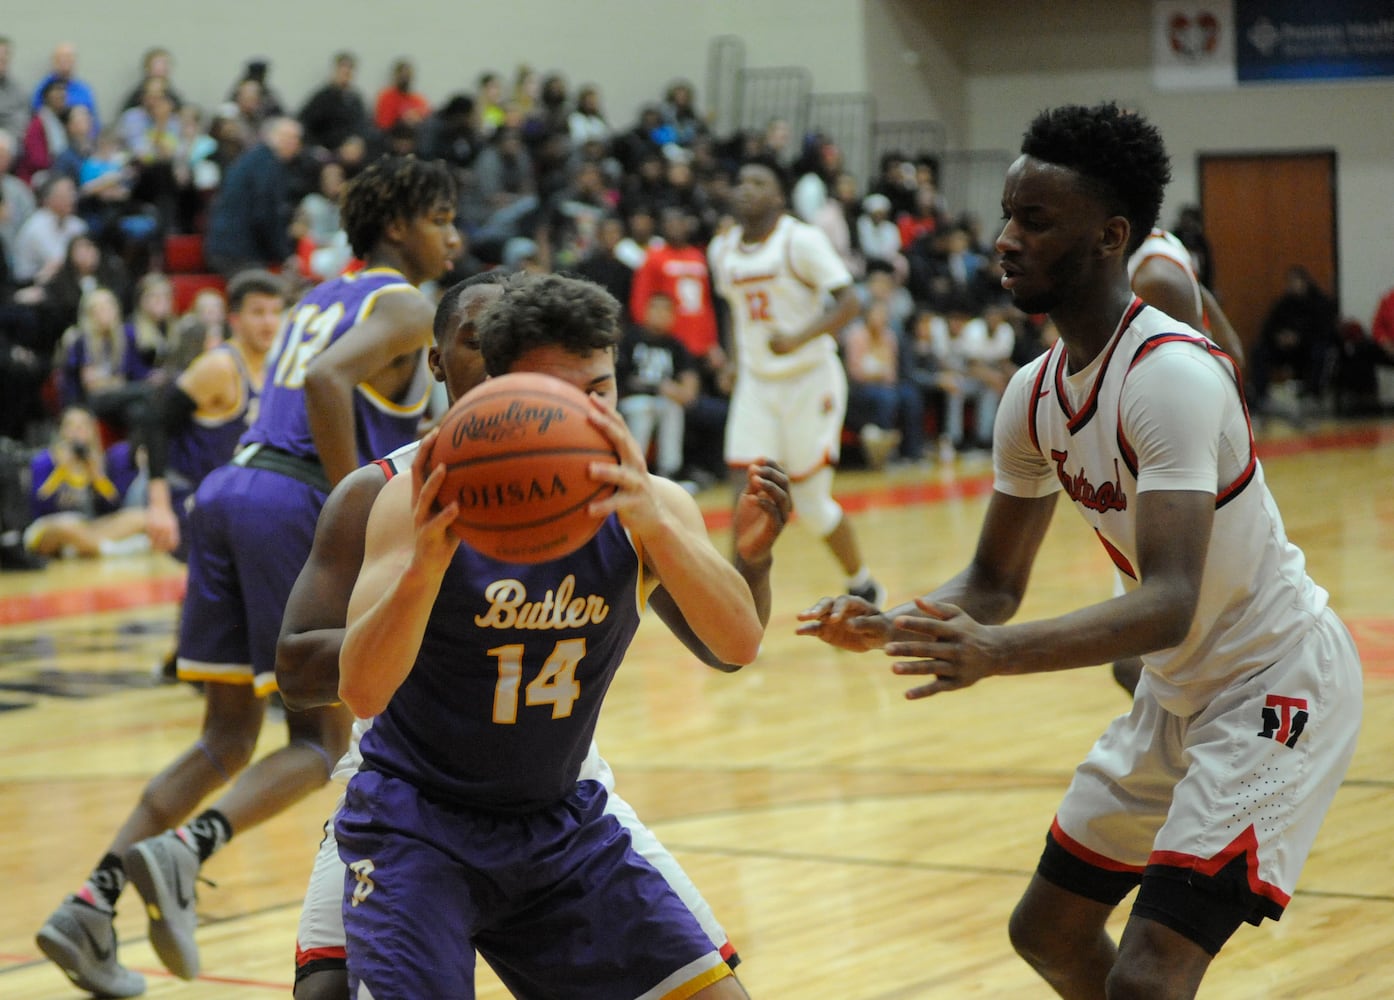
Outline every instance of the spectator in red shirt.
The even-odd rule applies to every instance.
[[[1394,289],[1390,289],[1379,302],[1371,326],[1371,337],[1384,354],[1383,363],[1394,364]]]
[[[375,111],[375,125],[385,133],[400,120],[414,126],[420,125],[427,117],[430,111],[429,103],[420,93],[413,90],[414,68],[410,61],[404,58],[393,63],[391,84],[378,93]]]
[[[723,368],[724,361],[718,337],[717,318],[711,292],[710,277],[705,252],[691,244],[691,236],[697,220],[681,207],[664,208],[660,216],[660,233],[666,245],[651,247],[644,262],[635,272],[630,299],[630,312],[633,317],[646,317],[649,299],[655,294],[663,294],[673,301],[674,317],[671,332],[694,358],[702,359],[714,369]]]

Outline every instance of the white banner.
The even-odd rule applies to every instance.
[[[1235,62],[1236,43],[1234,6],[1232,0],[1153,0],[1153,49],[1154,83],[1159,90],[1180,90],[1233,88],[1237,86]]]

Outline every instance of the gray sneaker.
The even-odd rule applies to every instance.
[[[195,908],[195,887],[200,865],[199,854],[172,831],[136,843],[124,854],[123,863],[129,879],[144,900],[149,918],[149,940],[162,963],[176,976],[185,980],[193,979],[199,971],[199,957],[194,935],[197,924]]]
[[[116,957],[117,944],[112,915],[69,895],[36,934],[36,943],[43,954],[60,968],[76,986],[96,996],[120,998],[139,996],[146,991],[144,976],[119,964]]]

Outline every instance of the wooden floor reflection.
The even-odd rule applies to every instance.
[[[876,1000],[1051,996],[1012,953],[1005,932],[1008,914],[1034,866],[1047,825],[1073,766],[1125,700],[1103,668],[1040,677],[996,679],[925,703],[907,704],[883,657],[846,655],[793,635],[795,612],[840,583],[827,552],[794,527],[777,548],[775,614],[758,664],[731,677],[700,668],[654,621],[646,621],[610,696],[599,739],[622,790],[702,887],[744,956],[741,976],[754,997]],[[195,737],[202,703],[192,688],[155,685],[149,673],[171,644],[178,568],[156,556],[0,575],[0,872],[11,902],[0,910],[0,996],[14,1000],[77,996],[34,947],[33,933],[62,895],[76,888],[149,777]],[[1388,761],[1394,758],[1394,618],[1388,601],[1394,541],[1394,426],[1342,424],[1307,435],[1270,436],[1263,444],[1265,472],[1313,574],[1356,634],[1366,663],[1366,717],[1359,751],[1283,921],[1242,928],[1214,965],[1201,995],[1210,998],[1385,998],[1394,990],[1394,891]],[[289,996],[297,909],[320,827],[338,792],[330,787],[283,816],[238,838],[209,864],[200,903],[203,976],[188,984],[165,975],[149,946],[136,897],[125,899],[118,922],[124,961],[149,975],[149,996],[165,999]],[[839,483],[871,565],[897,598],[905,597],[961,567],[974,542],[987,488],[985,463],[843,475]],[[1043,549],[1023,616],[1042,616],[1108,595],[1112,582],[1107,559],[1076,516],[1062,507]],[[506,996],[486,971],[480,972],[480,997]],[[262,750],[285,739],[282,727],[267,725]]]

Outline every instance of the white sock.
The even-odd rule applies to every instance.
[[[866,566],[862,566],[854,576],[848,578],[848,590],[866,587],[873,580],[869,570]]]

